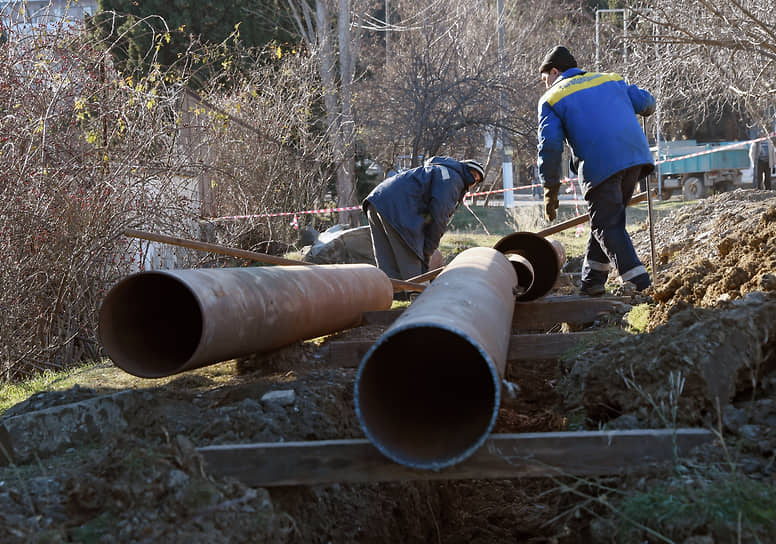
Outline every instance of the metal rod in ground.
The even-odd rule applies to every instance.
[[[274,267],[254,267],[141,272],[127,277],[114,286],[105,297],[99,313],[99,336],[106,351],[115,364],[130,374],[148,378],[162,377],[242,356],[268,351],[297,341],[334,333],[359,324],[363,312],[389,309],[392,303],[393,292],[389,278],[373,265],[334,265]]]
[[[262,263],[283,266],[319,266],[314,263],[298,260],[285,258],[262,253],[205,242],[134,229],[125,229],[124,235],[130,237],[163,243],[177,246],[235,257]],[[390,279],[395,291],[412,291],[421,292],[425,289],[425,285],[402,280]]]
[[[513,267],[503,254],[493,249],[479,247],[468,249],[457,256],[444,271],[383,334],[364,356],[356,376],[354,397],[357,416],[368,439],[387,457],[401,464],[417,468],[434,470],[453,465],[467,458],[483,444],[496,420],[500,399],[500,389],[509,343],[517,277]]]
[[[645,179],[648,207],[648,222],[650,246],[650,258],[653,280],[654,284],[657,285],[658,281],[658,276],[654,235],[653,212],[652,194],[650,188],[649,177],[648,175]]]

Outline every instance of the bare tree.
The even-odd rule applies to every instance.
[[[257,52],[239,51],[235,53],[244,59],[252,57],[252,69],[243,75],[234,70],[230,76],[232,84],[229,92],[219,92],[217,81],[203,92],[207,98],[197,97],[189,112],[197,132],[196,155],[206,156],[206,162],[197,166],[202,176],[212,187],[214,209],[219,217],[240,217],[215,221],[220,243],[271,253],[278,242],[293,240],[292,216],[271,216],[267,213],[306,211],[311,207],[331,207],[325,201],[327,186],[321,180],[326,179],[328,166],[333,160],[331,141],[324,132],[316,129],[316,112],[322,97],[321,87],[317,83],[317,59],[307,51],[273,46]]]
[[[298,29],[308,49],[318,56],[319,73],[324,91],[324,101],[329,134],[335,154],[337,207],[346,207],[356,205],[355,176],[355,128],[352,110],[352,89],[355,71],[353,37],[351,33],[351,0],[339,0],[337,6],[333,5],[332,0],[316,0],[314,14],[309,3],[302,1],[289,0],[289,5],[294,14]],[[344,211],[339,213],[340,223],[354,223],[357,214]],[[337,30],[335,35],[331,13],[336,10]]]
[[[631,34],[628,38],[628,49],[633,53],[633,73],[659,92],[664,133],[682,136],[688,132],[687,119],[692,120],[696,126],[705,121],[719,123],[726,112],[733,131],[747,122],[772,132],[774,124],[774,97],[776,89],[776,4],[770,1],[731,0],[678,2],[671,0],[656,0],[633,4]]]
[[[504,16],[505,48],[499,53],[497,41],[498,22],[495,8],[482,3],[429,1],[425,2],[395,2],[391,25],[382,28],[372,19],[363,25],[391,34],[391,55],[384,65],[369,67],[370,76],[359,81],[359,118],[364,126],[367,146],[383,165],[392,166],[396,154],[411,155],[416,165],[420,157],[436,154],[473,154],[486,158],[485,134],[506,133],[520,161],[527,164],[535,160],[536,140],[536,104],[543,89],[538,72],[540,59],[549,47],[562,40],[572,39],[582,32],[575,23],[580,17],[578,6],[563,2],[552,4],[536,1],[522,2],[507,6]]]

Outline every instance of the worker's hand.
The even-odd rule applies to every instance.
[[[428,266],[429,270],[433,270],[440,267],[444,265],[443,258],[439,250],[437,248],[428,259]]]
[[[557,215],[557,211],[559,204],[558,194],[560,185],[549,187],[544,187],[545,217],[550,221],[556,220]]]

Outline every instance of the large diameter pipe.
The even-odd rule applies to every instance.
[[[115,364],[130,374],[148,378],[162,377],[237,357],[270,350],[301,340],[329,334],[357,325],[362,312],[389,309],[394,295],[390,279],[373,265],[338,265],[204,269],[141,272],[127,277],[114,286],[103,301],[99,317],[99,335],[103,346]]]
[[[494,245],[495,249],[505,254],[512,264],[518,277],[518,292],[516,297],[518,301],[527,301],[534,300],[546,294],[553,288],[560,274],[560,269],[565,261],[565,250],[559,242],[547,239],[537,234],[529,232],[516,232],[503,237]]]
[[[416,468],[436,470],[453,465],[469,457],[484,443],[497,418],[501,385],[509,343],[517,279],[513,267],[502,253],[490,248],[470,248],[458,255],[430,285],[383,334],[364,356],[357,372],[354,397],[357,416],[366,435],[382,454],[398,463]]]

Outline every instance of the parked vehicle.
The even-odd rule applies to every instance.
[[[694,140],[662,142],[660,148],[660,181],[658,185],[662,199],[667,199],[680,190],[685,201],[704,197],[707,193],[727,191],[742,186],[742,169],[751,168],[747,143],[742,142],[740,146],[730,147],[738,142],[720,142],[699,144]],[[656,156],[658,148],[652,148]]]

